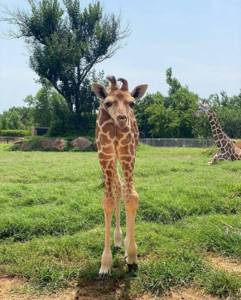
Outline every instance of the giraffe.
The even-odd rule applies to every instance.
[[[208,164],[211,165],[221,160],[240,160],[241,158],[241,150],[228,136],[223,130],[215,112],[211,110],[209,105],[207,101],[206,100],[202,100],[199,105],[198,111],[199,113],[201,112],[207,114],[210,124],[212,132],[212,133],[215,143],[219,149],[217,153],[214,155],[212,159]]]
[[[133,91],[129,92],[127,79],[119,78],[118,80],[113,76],[107,77],[110,86],[106,89],[101,85],[96,83],[92,85],[92,90],[100,100],[100,107],[97,115],[96,128],[96,141],[99,161],[104,177],[104,195],[102,204],[103,206],[105,222],[105,239],[99,274],[102,278],[109,274],[111,270],[112,259],[110,235],[112,215],[114,210],[115,214],[114,246],[119,249],[122,244],[122,233],[120,225],[120,200],[123,195],[125,205],[126,215],[126,235],[124,243],[125,247],[125,258],[129,271],[136,271],[138,267],[137,264],[137,248],[135,240],[135,220],[139,199],[138,193],[134,190],[133,175],[136,148],[138,143],[139,133],[133,110],[135,100],[140,99],[145,93],[148,86],[145,84],[135,87]],[[123,171],[124,181],[123,187],[117,171],[117,161],[119,162]],[[118,81],[122,84],[119,88]]]

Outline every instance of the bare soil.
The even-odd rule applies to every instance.
[[[108,293],[104,293],[105,283],[102,284],[104,290],[101,290],[99,284],[96,286],[91,285],[76,289],[74,287],[61,291],[56,294],[46,295],[36,295],[31,293],[27,288],[27,284],[23,280],[16,278],[12,278],[7,277],[3,278],[0,278],[0,300],[154,300],[160,299],[167,300],[218,300],[216,298],[209,296],[203,294],[203,292],[195,288],[189,288],[181,289],[178,291],[171,291],[168,295],[161,297],[157,297],[149,295],[144,295],[135,299],[132,299],[124,289],[120,288],[116,289],[108,290]]]
[[[236,273],[236,275],[240,275],[241,277],[241,261],[233,258],[230,258],[217,255],[217,254],[212,253],[207,255],[207,260],[213,267],[217,269],[221,269],[231,273]]]

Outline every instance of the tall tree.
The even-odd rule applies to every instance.
[[[113,15],[105,15],[99,1],[93,3],[82,9],[80,5],[81,0],[28,0],[29,7],[29,11],[19,11],[9,13],[6,20],[13,24],[17,25],[18,31],[15,36],[24,38],[30,48],[30,62],[33,69],[39,76],[41,80],[48,80],[54,87],[66,100],[70,111],[74,116],[76,128],[81,128],[81,112],[84,105],[85,97],[84,99],[85,92],[82,88],[83,84],[91,69],[97,64],[112,56],[120,46],[120,42],[127,34],[127,30],[122,30],[120,18]]]

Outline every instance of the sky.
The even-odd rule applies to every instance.
[[[190,0],[102,0],[101,2],[106,12],[120,14],[124,25],[128,23],[131,34],[122,44],[121,49],[111,58],[96,66],[97,70],[104,70],[105,74],[127,78],[131,87],[147,82],[149,86],[148,92],[154,92],[159,91],[164,94],[168,92],[165,80],[165,73],[167,68],[172,67],[174,76],[183,84],[187,85],[190,89],[204,98],[224,90],[230,95],[239,93],[241,88],[241,0],[204,0],[200,1]],[[10,26],[0,21],[0,113],[10,107],[24,105],[23,99],[28,95],[34,94],[40,88],[36,82],[39,77],[29,68],[29,53],[23,40],[5,38]],[[2,6],[7,5],[10,9],[27,7],[25,0],[0,0],[0,12]],[[91,2],[87,0],[81,0],[83,7]]]

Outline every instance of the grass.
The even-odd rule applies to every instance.
[[[136,277],[127,276],[123,260],[123,251],[114,255],[113,275],[109,282],[115,285],[128,283],[129,294],[135,295],[147,292],[162,294],[172,287],[187,286],[194,284],[199,285],[208,293],[221,297],[229,296],[238,299],[241,286],[241,277],[215,269],[206,262],[205,253],[209,251],[241,260],[241,162],[223,162],[214,166],[207,166],[210,152],[202,149],[172,148],[156,148],[142,146],[138,149],[135,173],[136,188],[140,195],[140,207],[138,211],[136,234],[138,246],[140,271]],[[103,245],[104,230],[101,203],[102,193],[102,179],[96,153],[10,152],[7,145],[0,145],[0,275],[14,275],[26,278],[36,289],[53,291],[66,286],[72,281],[76,281],[81,285],[86,282],[95,284]],[[122,225],[126,215],[122,210]]]

